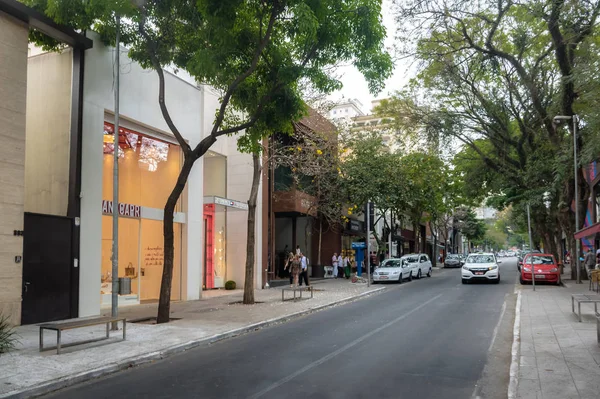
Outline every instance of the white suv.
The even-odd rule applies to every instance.
[[[406,255],[401,258],[402,262],[408,264],[411,268],[411,277],[420,278],[424,276],[431,277],[432,273],[432,264],[427,255],[425,254],[409,254],[411,255]]]
[[[462,283],[466,284],[472,280],[488,280],[492,281],[496,284],[500,282],[500,277],[499,262],[493,253],[479,253],[477,254],[470,254],[466,260],[464,265],[461,271]]]

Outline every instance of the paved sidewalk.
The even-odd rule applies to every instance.
[[[521,293],[521,315],[519,377],[517,391],[517,398],[569,399],[574,398],[600,398],[600,349],[597,342],[596,329],[596,321],[593,304],[582,304],[582,323],[578,322],[576,314],[571,311],[571,294],[596,294],[592,291],[588,291],[588,280],[581,284],[577,284],[569,279],[570,270],[566,269],[563,275],[564,287],[537,284],[535,293],[530,285],[518,287]]]
[[[314,282],[314,299],[281,302],[281,289],[256,290],[255,301],[262,302],[254,305],[241,305],[242,291],[211,291],[201,300],[171,304],[171,317],[179,320],[160,325],[137,323],[127,323],[127,341],[121,341],[122,331],[111,332],[111,339],[96,343],[64,348],[61,355],[56,355],[56,351],[39,352],[39,329],[35,325],[19,327],[20,344],[17,350],[0,357],[0,398],[18,394],[25,397],[32,393],[38,393],[79,382],[135,365],[146,363],[193,347],[250,331],[343,302],[386,289],[380,286],[374,287],[339,279]],[[75,341],[99,338],[105,336],[105,326],[98,326],[68,331],[63,336],[63,345]],[[120,313],[130,320],[155,316],[157,304],[150,304],[120,309]],[[45,345],[51,345],[56,336],[51,332],[44,332]]]

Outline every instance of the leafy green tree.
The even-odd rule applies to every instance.
[[[365,77],[371,91],[378,92],[393,68],[390,57],[383,48],[385,31],[381,23],[381,0],[244,0],[124,0],[76,2],[69,0],[23,0],[29,5],[45,13],[56,21],[79,30],[95,29],[107,43],[114,43],[117,13],[122,17],[121,27],[122,41],[129,46],[129,56],[146,68],[152,68],[159,77],[158,100],[163,117],[182,149],[184,160],[177,182],[164,208],[164,264],[157,321],[163,323],[169,320],[174,248],[173,221],[174,209],[193,166],[221,136],[242,133],[237,142],[239,149],[253,154],[254,173],[253,182],[258,183],[260,141],[273,132],[291,132],[291,122],[299,119],[306,112],[298,86],[301,80],[307,81],[323,92],[330,92],[341,87],[340,81],[330,74],[329,67],[340,62],[353,63]],[[194,147],[189,145],[171,117],[166,102],[163,66],[172,65],[185,70],[199,82],[213,87],[222,93],[211,131]],[[254,184],[249,200],[248,233],[244,303],[254,303],[254,231],[257,188]],[[39,41],[48,44],[47,40],[37,35]]]
[[[480,163],[496,181],[490,192],[497,197],[496,205],[531,202],[536,230],[546,232],[542,238],[550,247],[555,246],[557,230],[563,229],[573,244],[574,218],[570,208],[574,193],[570,168],[573,149],[566,129],[557,129],[552,121],[555,114],[574,115],[581,94],[590,95],[585,100],[593,105],[597,91],[586,89],[576,81],[579,65],[587,66],[591,73],[595,68],[594,59],[581,50],[594,47],[597,40],[596,24],[600,8],[600,2],[594,1],[576,3],[550,0],[536,0],[521,2],[506,0],[471,3],[458,0],[445,1],[435,0],[426,2],[399,2],[398,18],[404,22],[401,46],[417,57],[422,66],[414,88],[424,93],[419,101],[410,96],[399,96],[418,104],[408,108],[410,118],[418,121],[423,134],[433,132],[460,142],[481,159]],[[580,213],[587,202],[584,179],[580,175],[581,202],[575,206]],[[403,101],[403,107],[396,107],[399,115],[406,115],[408,101]],[[585,144],[580,141],[578,148]]]
[[[460,230],[470,243],[469,247],[470,249],[472,243],[480,241],[485,237],[486,229],[485,221],[478,220],[474,211],[470,208],[462,206],[455,211],[454,217],[455,223],[455,227]]]
[[[346,220],[349,215],[356,211],[364,204],[370,201],[375,204],[377,211],[376,223],[383,218],[386,230],[391,231],[388,220],[383,216],[394,208],[397,203],[401,201],[403,192],[397,183],[401,182],[397,168],[400,159],[399,155],[392,153],[383,143],[381,138],[377,132],[368,132],[356,132],[350,137],[341,143],[340,166],[340,174],[342,178],[342,190],[347,207],[346,212],[341,216]],[[374,235],[380,249],[384,247],[382,239],[375,231]]]

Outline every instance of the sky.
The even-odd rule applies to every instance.
[[[414,72],[414,67],[411,71],[411,65],[409,60],[396,60],[393,75],[387,80],[384,90],[380,93],[376,95],[370,93],[365,79],[355,67],[348,65],[338,68],[337,73],[341,75],[341,80],[343,84],[343,88],[329,96],[333,100],[340,100],[341,98],[354,99],[358,99],[363,105],[363,111],[369,112],[371,107],[371,100],[377,99],[386,98],[406,85]],[[394,44],[394,37],[396,33],[396,24],[392,10],[393,9],[392,0],[383,0],[383,21],[387,34],[387,38],[385,44],[394,58],[394,52],[392,48]]]

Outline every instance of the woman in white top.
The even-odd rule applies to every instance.
[[[334,252],[332,259],[333,273],[333,277],[337,279],[338,271],[338,260],[337,253]]]

